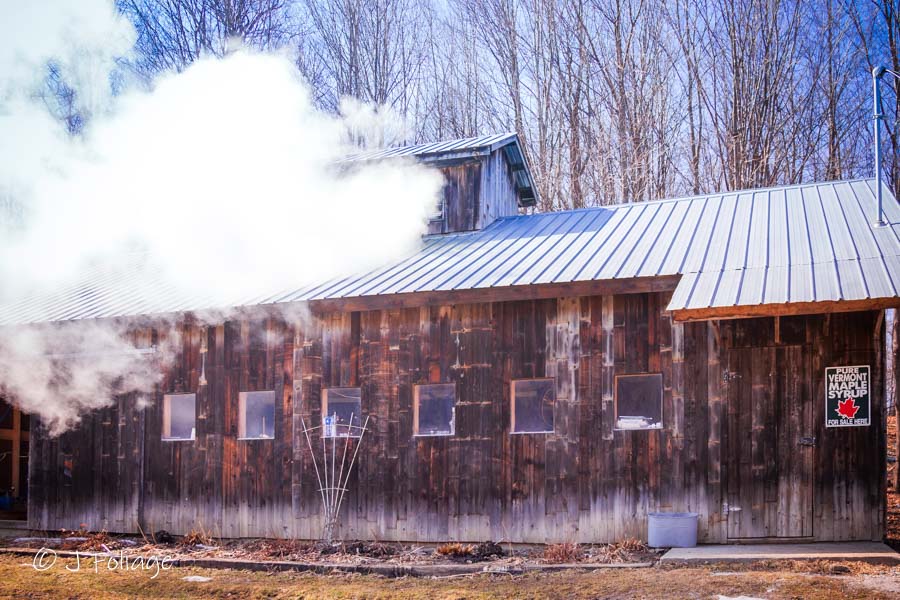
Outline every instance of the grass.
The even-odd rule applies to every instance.
[[[543,559],[549,563],[570,563],[576,561],[581,554],[581,550],[578,544],[570,543],[562,543],[549,545],[544,548]]]
[[[484,575],[439,579],[412,578],[388,579],[376,576],[344,575],[325,576],[301,573],[259,573],[229,570],[173,568],[152,581],[149,574],[138,571],[95,571],[68,572],[60,562],[43,573],[33,570],[30,557],[0,555],[0,597],[108,599],[113,598],[242,598],[411,599],[415,598],[480,600],[484,599],[581,598],[714,598],[718,595],[776,598],[809,598],[876,599],[893,597],[854,585],[862,576],[833,577],[786,571],[748,571],[715,573],[712,568],[639,569],[531,574],[513,577],[508,575]],[[182,579],[190,574],[212,578],[210,582],[187,582]]]

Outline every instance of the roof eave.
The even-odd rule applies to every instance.
[[[900,297],[886,297],[855,300],[845,300],[802,302],[795,302],[749,305],[740,305],[670,310],[675,321],[684,322],[780,316],[790,316],[850,312],[872,310],[880,310],[888,308],[900,308]]]

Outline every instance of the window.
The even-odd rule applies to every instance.
[[[512,405],[511,410],[511,433],[552,433],[554,425],[553,412],[555,400],[555,379],[528,379],[526,380],[513,380],[511,388]]]
[[[662,374],[651,374],[623,375],[615,377],[616,429],[628,430],[641,429],[662,429]]]
[[[430,220],[442,220],[444,216],[444,209],[445,199],[442,195],[436,203],[434,213],[430,216]]]
[[[196,394],[166,394],[163,399],[162,438],[165,441],[194,440],[196,436]]]
[[[454,434],[455,420],[456,388],[454,383],[438,384],[418,385],[414,386],[413,422],[414,436],[441,436]]]
[[[323,422],[323,437],[359,437],[361,432],[361,388],[330,388],[323,390],[323,404],[322,408]]]
[[[274,415],[275,395],[274,391],[261,391],[259,392],[242,392],[239,396],[239,427],[238,438],[243,439],[274,439]]]

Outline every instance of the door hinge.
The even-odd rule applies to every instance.
[[[816,437],[812,436],[813,437],[801,437],[798,443],[801,446],[809,446],[811,447],[816,445]]]

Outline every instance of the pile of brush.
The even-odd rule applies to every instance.
[[[458,542],[446,543],[441,545],[436,548],[436,554],[443,557],[458,561],[475,562],[489,560],[505,556],[501,545],[491,541],[476,544],[463,544]]]
[[[579,545],[575,543],[568,543],[553,544],[546,546],[543,551],[542,556],[543,562],[555,564],[571,563],[576,562],[582,557],[583,552]]]
[[[648,555],[654,554],[652,549],[644,543],[637,539],[633,538],[626,538],[626,539],[613,543],[592,548],[587,557],[594,562],[607,563],[617,563],[642,562],[647,559]]]

